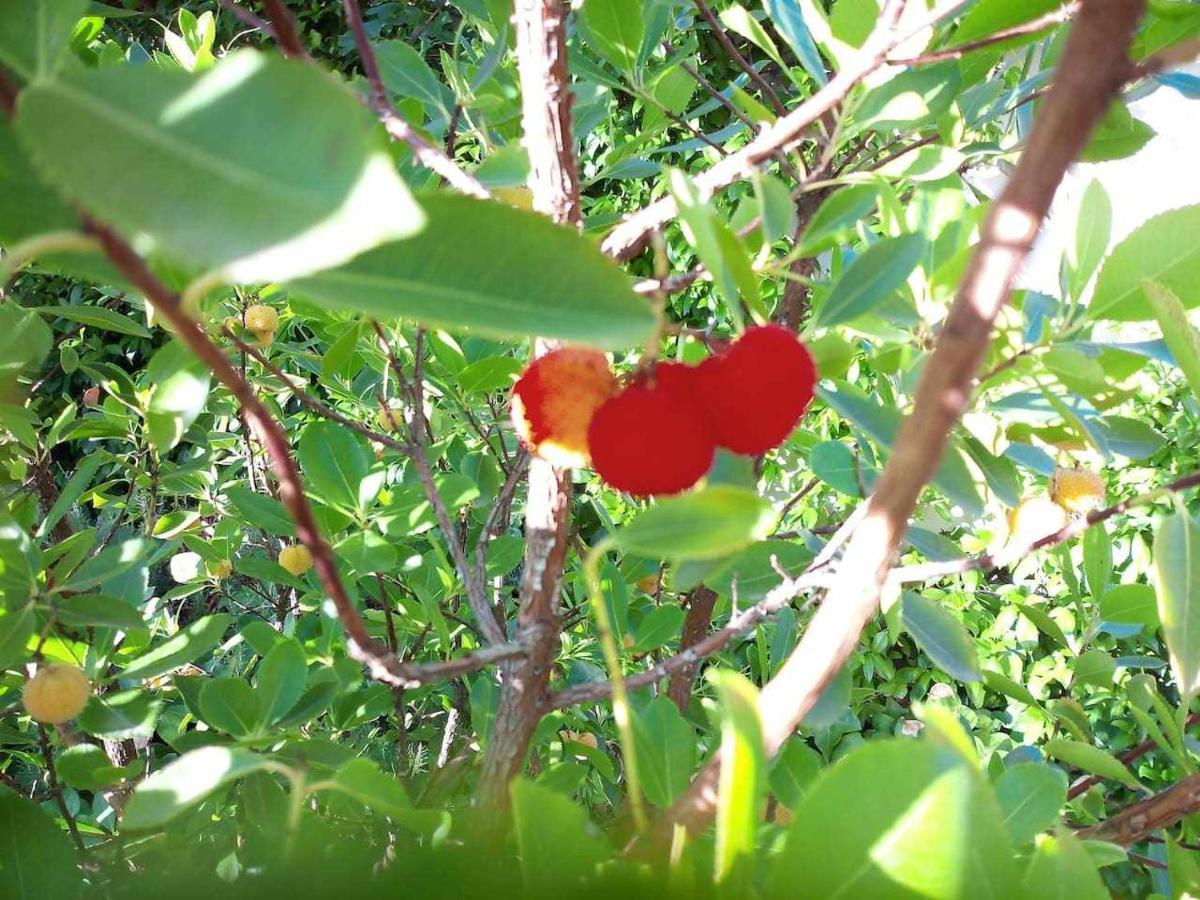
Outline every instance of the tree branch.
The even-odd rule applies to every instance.
[[[998,32],[978,40],[909,58],[889,58],[888,63],[892,65],[917,66],[949,60],[957,60],[969,52],[1019,37],[1035,34],[1053,26],[1068,21],[1078,13],[1082,0],[1072,0],[1058,9],[1029,21]]]
[[[311,59],[301,40],[296,21],[283,0],[262,0],[271,26],[271,31],[281,52],[286,57],[307,60]]]
[[[912,413],[904,422],[886,468],[844,553],[836,580],[783,669],[762,689],[760,703],[766,752],[773,757],[856,647],[862,630],[877,611],[880,592],[921,490],[934,474],[952,429],[970,398],[970,386],[986,350],[993,323],[1032,244],[1067,167],[1076,158],[1130,71],[1127,53],[1146,0],[1087,0],[1068,40],[1049,97],[1037,117],[1027,147],[1010,182],[989,213],[977,247],[933,353],[923,371]],[[719,753],[664,818],[664,831],[676,824],[698,830],[714,813],[721,762]],[[867,42],[875,55],[891,37],[874,37]]]
[[[711,31],[724,51],[730,58],[750,79],[763,93],[777,114],[785,114],[786,107],[772,87],[755,67],[739,52],[718,18],[704,0],[693,0],[696,9],[709,26]]]
[[[1200,773],[1189,776],[1166,790],[1126,807],[1099,824],[1077,831],[1076,836],[1080,838],[1106,841],[1126,847],[1139,843],[1155,831],[1169,827],[1200,810]]]
[[[1157,740],[1147,739],[1119,756],[1120,761],[1127,766],[1158,746]],[[1076,798],[1086,792],[1093,786],[1103,781],[1103,777],[1096,775],[1089,775],[1072,784],[1067,794],[1068,800]],[[1191,727],[1200,722],[1200,713],[1194,713],[1188,717],[1184,725],[1184,730]]]

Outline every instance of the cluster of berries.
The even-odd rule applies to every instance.
[[[811,401],[818,375],[810,352],[792,332],[776,326],[750,327],[738,340],[697,366],[663,362],[621,389],[602,352],[581,348],[562,348],[533,361],[512,389],[512,419],[521,438],[535,453],[559,466],[575,467],[589,463],[613,487],[637,496],[672,494],[687,490],[709,471],[717,447],[741,454],[759,455],[784,443]]]
[[[1019,546],[1026,546],[1058,532],[1067,525],[1071,514],[1083,514],[1102,505],[1105,498],[1104,480],[1097,473],[1081,468],[1059,467],[1054,470],[1050,482],[1049,496],[1037,495],[1026,498],[1009,513],[1009,528],[1010,540]]]

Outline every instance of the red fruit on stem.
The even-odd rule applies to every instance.
[[[702,400],[718,445],[739,454],[758,455],[782,444],[793,430],[812,399],[817,379],[815,362],[804,344],[790,330],[770,325],[750,328],[724,352],[707,360],[699,368]]]
[[[585,348],[567,347],[550,352],[531,363],[514,386],[511,401],[512,421],[522,441],[540,456],[559,466],[578,467],[588,462],[587,431],[595,411],[617,391],[617,383],[602,352]]]
[[[713,461],[715,443],[706,419],[698,409],[675,389],[675,377],[687,378],[686,373],[673,371],[687,367],[665,364],[659,366],[657,382],[631,385],[596,411],[588,433],[593,468],[611,486],[637,496],[647,496],[678,493],[688,489],[707,473]]]

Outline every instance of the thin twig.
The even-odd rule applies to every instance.
[[[1015,38],[1031,35],[1067,21],[1077,14],[1081,5],[1080,0],[1072,0],[1058,9],[1024,23],[994,33],[981,39],[913,57],[903,58],[889,57],[888,63],[892,65],[915,66],[962,58],[966,53]]]
[[[722,48],[734,63],[745,72],[748,76],[762,91],[777,114],[784,114],[786,108],[779,96],[757,69],[739,52],[720,21],[704,0],[692,0],[698,11],[708,24],[714,36]]]
[[[1158,746],[1157,740],[1147,739],[1119,756],[1120,761],[1127,766]],[[1076,798],[1086,792],[1093,786],[1104,781],[1103,777],[1098,775],[1089,775],[1072,784],[1067,794],[1068,800]],[[1200,713],[1194,713],[1188,717],[1184,726],[1184,730],[1191,727],[1200,722]]]
[[[296,21],[283,0],[262,0],[272,27],[272,31],[281,52],[288,58],[311,59],[301,40]]]

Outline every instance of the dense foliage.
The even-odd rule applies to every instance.
[[[1164,211],[1115,246],[1105,188],[1088,187],[1055,296],[1017,289],[999,319],[963,417],[910,525],[875,618],[782,748],[764,748],[759,690],[780,674],[838,571],[836,548],[883,472],[989,208],[978,172],[1011,173],[1042,107],[1079,4],[1026,0],[906,5],[878,62],[797,140],[713,193],[704,176],[832,82],[876,42],[877,0],[763,0],[763,4],[674,0],[585,0],[567,18],[568,61],[583,233],[536,213],[522,137],[521,78],[508,0],[371,3],[361,12],[387,97],[373,97],[342,3],[257,4],[274,36],[234,15],[235,4],[0,0],[0,566],[0,896],[25,898],[224,895],[603,896],[1175,896],[1200,892],[1192,701],[1200,686],[1200,532],[1186,488],[1160,490],[1200,467],[1200,340],[1187,310],[1200,303],[1200,206]],[[647,502],[577,467],[559,554],[540,557],[526,521],[540,485],[509,415],[510,391],[541,339],[597,347],[624,381],[647,377],[656,359],[698,365],[754,325],[773,321],[799,334],[818,364],[817,395],[785,442],[759,456],[719,450],[698,487]],[[1136,72],[1083,151],[1089,162],[1130,157],[1154,136],[1124,101],[1154,89],[1200,97],[1195,76]],[[661,416],[645,415],[627,437],[608,427],[605,453],[622,453],[622,485],[687,454]],[[1136,62],[1200,35],[1200,6],[1153,0],[1128,51]],[[801,402],[757,384],[751,365],[697,390],[728,419]],[[660,827],[719,748],[722,762],[712,828]],[[605,256],[600,240],[626,216],[665,196],[678,209],[638,247]],[[563,568],[549,633],[529,625],[530,562]],[[494,196],[487,200],[451,191],[412,151],[419,144],[450,157]],[[524,708],[512,693],[535,654],[545,653],[544,692]],[[383,125],[389,104],[418,139],[389,141]],[[1122,809],[1148,798],[1162,818],[1132,826]],[[307,59],[282,58],[288,24],[290,12]],[[296,460],[303,496],[288,481],[283,448]],[[708,445],[736,446],[749,425]],[[498,742],[516,755],[510,784]]]

